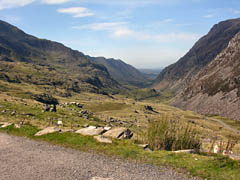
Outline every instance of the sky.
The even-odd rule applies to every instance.
[[[119,59],[138,68],[161,68],[169,65],[175,62],[185,55],[199,38],[208,33],[212,26],[221,21],[240,17],[240,0],[0,0],[0,19],[8,22],[18,27],[27,33],[35,36],[41,38],[59,42],[75,50],[79,50],[85,54],[92,56],[103,56],[107,58],[112,58]]]

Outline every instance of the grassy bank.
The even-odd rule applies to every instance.
[[[52,134],[44,135],[40,137],[34,137],[34,135],[38,130],[37,128],[29,125],[25,125],[19,129],[16,129],[12,126],[5,128],[0,129],[0,132],[2,132],[18,136],[22,136],[30,138],[36,140],[40,140],[49,142],[49,143],[71,148],[82,151],[89,151],[99,153],[103,153],[108,156],[116,156],[120,158],[129,159],[135,161],[152,164],[159,166],[170,166],[178,169],[185,170],[191,173],[192,175],[201,177],[206,179],[219,180],[236,180],[240,179],[240,162],[232,160],[227,157],[219,156],[208,156],[205,154],[198,155],[182,154],[176,154],[171,152],[163,151],[159,151],[149,152],[145,151],[132,142],[134,141],[124,140],[113,140],[113,144],[101,144],[94,140],[94,138],[86,136],[82,136],[78,134],[70,133],[56,133]]]

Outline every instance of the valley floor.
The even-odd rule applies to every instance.
[[[168,168],[161,167],[161,168],[150,165],[135,163],[107,157],[103,155],[98,155],[91,153],[81,152],[66,148],[50,145],[48,143],[35,141],[26,138],[11,136],[0,133],[0,179],[9,180],[15,179],[17,180],[44,179],[55,180],[53,179],[64,180],[68,179],[81,180],[92,180],[96,177],[107,178],[112,178],[116,180],[189,180],[186,176]],[[196,177],[191,179],[197,179]]]

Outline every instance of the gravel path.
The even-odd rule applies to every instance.
[[[189,178],[170,169],[156,167],[151,165],[137,164],[117,159],[113,159],[106,157],[103,155],[98,155],[90,153],[81,152],[66,148],[50,145],[44,142],[39,142],[24,138],[12,136],[0,133],[0,180],[74,180],[90,180],[102,178],[111,178],[114,180],[188,180]]]

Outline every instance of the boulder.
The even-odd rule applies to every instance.
[[[0,122],[1,128],[5,128],[9,126],[13,125],[13,123],[6,122],[2,122],[1,124]]]
[[[97,136],[94,136],[94,140],[95,138],[98,142],[102,143],[106,143],[111,144],[112,142],[112,140],[101,135]]]
[[[48,127],[36,133],[34,136],[39,136],[51,133],[59,132],[62,130],[56,127]]]
[[[21,124],[14,124],[14,128],[20,129],[21,128]]]
[[[188,150],[184,150],[172,151],[175,153],[183,153],[192,154],[197,152],[193,149],[186,149]]]
[[[119,139],[130,139],[133,135],[133,133],[128,129],[124,127],[117,127],[115,128],[114,128],[104,133],[103,136],[108,137]]]
[[[90,127],[83,128],[75,132],[76,133],[78,133],[84,135],[93,136],[102,134],[104,132],[104,128],[102,127],[88,126]]]
[[[145,105],[144,107],[146,110],[153,111],[153,108],[149,105]]]
[[[138,146],[144,149],[148,148],[149,146],[149,144],[138,144]]]
[[[106,131],[108,131],[113,127],[109,127],[108,126],[104,127],[105,132]]]

